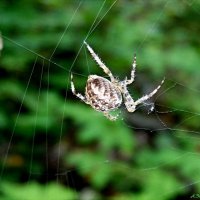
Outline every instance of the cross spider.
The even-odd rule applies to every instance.
[[[135,76],[136,62],[136,56],[135,54],[132,66],[131,77],[130,79],[125,78],[123,81],[120,81],[114,77],[109,69],[105,65],[98,56],[88,44],[84,42],[88,50],[95,61],[96,61],[100,68],[102,68],[105,73],[109,76],[110,80],[107,79],[100,76],[94,75],[89,75],[86,85],[85,92],[85,97],[81,94],[76,92],[73,81],[73,76],[71,73],[71,89],[73,94],[75,95],[87,104],[88,104],[92,107],[97,111],[102,112],[108,119],[112,120],[116,120],[118,116],[112,116],[109,112],[118,108],[122,103],[122,97],[123,97],[126,108],[129,112],[135,112],[136,106],[142,103],[150,98],[155,94],[156,94],[159,89],[165,80],[163,79],[160,85],[150,93],[142,97],[135,101],[132,98],[129,92],[128,93],[127,85],[131,84],[134,80]]]

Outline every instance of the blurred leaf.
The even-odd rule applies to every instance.
[[[27,200],[36,200],[34,199],[43,200],[57,200],[72,199],[76,199],[77,195],[76,192],[75,192],[70,189],[64,187],[58,184],[54,183],[50,183],[47,185],[43,186],[33,182],[30,182],[29,184],[23,185],[8,183],[1,183],[1,191],[3,195],[3,200],[9,199],[12,200],[22,200],[20,199]]]

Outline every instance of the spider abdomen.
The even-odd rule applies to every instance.
[[[90,75],[87,82],[86,89],[86,96],[87,100],[93,108],[99,111],[107,111],[112,110],[117,108],[121,105],[122,101],[122,96],[120,90],[112,83],[108,80],[102,77],[94,75]]]

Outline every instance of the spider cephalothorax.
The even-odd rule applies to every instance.
[[[134,112],[137,105],[142,103],[152,97],[158,90],[161,86],[164,81],[164,79],[158,87],[149,94],[142,97],[135,101],[132,98],[130,94],[127,89],[127,85],[131,84],[134,81],[136,64],[136,56],[134,56],[133,67],[131,73],[131,78],[129,79],[125,78],[125,80],[121,81],[120,81],[113,76],[111,72],[100,59],[95,53],[91,47],[85,42],[84,42],[87,48],[98,65],[103,69],[105,73],[109,76],[110,80],[107,79],[100,76],[94,75],[90,75],[87,80],[85,92],[85,96],[81,95],[80,93],[76,93],[73,81],[73,77],[71,73],[71,88],[74,95],[75,95],[82,100],[87,104],[91,105],[94,109],[98,111],[103,112],[105,116],[111,120],[116,120],[118,116],[113,116],[109,114],[109,112],[118,108],[122,103],[122,97],[126,107],[129,112]]]

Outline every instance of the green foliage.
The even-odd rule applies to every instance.
[[[158,0],[154,1],[128,0],[118,1],[110,8],[115,1],[84,1],[44,0],[28,1],[10,1],[0,0],[0,25],[3,43],[0,37],[0,200],[24,200],[41,199],[56,200],[75,199],[144,200],[167,200],[191,196],[193,191],[200,192],[199,127],[199,114],[200,110],[199,95],[199,86],[200,40],[199,33],[200,5],[199,1],[181,0],[168,1]],[[135,99],[154,88],[165,76],[166,80],[159,95],[156,99],[156,108],[165,112],[148,115],[141,113],[141,109],[130,115],[123,111],[118,121],[112,122],[105,118],[102,113],[96,111],[73,96],[70,90],[70,73],[73,72],[77,91],[83,94],[88,74],[96,74],[106,76],[91,58],[86,49],[81,47],[85,38],[114,74],[121,79],[130,75],[133,53],[137,52],[137,71],[135,83],[129,89]],[[153,127],[155,133],[143,130],[146,126]],[[162,122],[165,130],[161,129],[157,122]],[[96,17],[95,25],[91,28]]]
[[[31,182],[29,184],[23,185],[7,183],[1,183],[1,189],[3,192],[3,197],[0,198],[3,200],[22,200],[20,199],[27,200],[36,200],[34,199],[43,200],[57,200],[72,199],[76,199],[77,197],[77,193],[60,185],[55,183],[50,183],[47,185],[41,185],[37,183]]]

